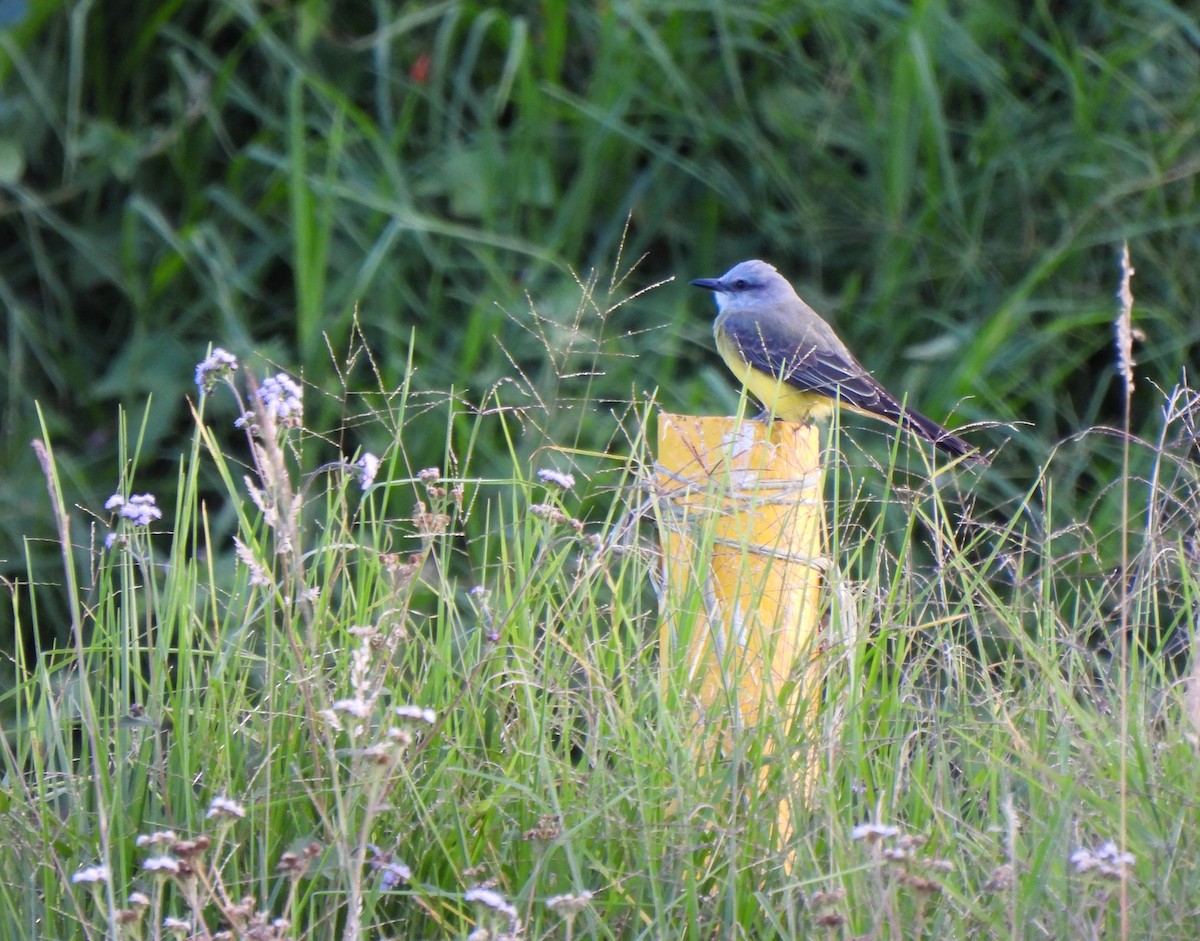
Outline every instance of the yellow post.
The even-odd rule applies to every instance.
[[[820,695],[817,637],[821,575],[826,568],[820,437],[817,427],[793,423],[661,414],[658,432],[659,521],[666,569],[664,607],[660,636],[661,675],[664,683],[680,656],[685,657],[687,691],[708,718],[728,710],[725,741],[731,732],[758,724],[765,708],[789,721],[801,713],[809,726]],[[810,797],[816,765],[796,769],[797,791]],[[789,804],[782,802],[776,823],[781,843],[791,833]],[[703,754],[712,754],[719,742],[709,735],[698,742]]]

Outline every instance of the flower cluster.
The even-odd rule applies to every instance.
[[[1080,874],[1092,873],[1108,879],[1118,880],[1126,876],[1135,862],[1135,856],[1131,853],[1120,849],[1112,840],[1105,842],[1099,849],[1079,848],[1070,857],[1070,861],[1076,872]]]
[[[108,866],[100,865],[94,865],[79,870],[72,875],[71,880],[72,884],[94,884],[108,882],[111,877],[111,872]]]
[[[268,415],[276,422],[286,428],[296,428],[301,426],[303,413],[303,389],[297,382],[285,373],[279,373],[274,376],[268,377],[256,391],[256,395]],[[254,411],[250,410],[241,415],[233,424],[238,428],[247,428],[257,436],[260,432],[255,417]]]
[[[865,841],[868,845],[896,838],[902,833],[898,826],[867,822],[854,827],[851,833],[851,838],[856,841]]]
[[[129,521],[135,526],[148,527],[153,520],[162,519],[162,513],[156,504],[156,498],[149,493],[132,495],[127,499],[118,493],[110,497],[105,504],[105,509],[112,511],[117,511],[119,516]]]
[[[208,357],[196,366],[195,375],[195,381],[202,394],[211,391],[218,382],[229,378],[239,365],[236,357],[222,348],[214,348]]]
[[[119,493],[115,493],[104,504],[105,509],[116,514],[118,520],[124,520],[133,527],[148,528],[152,522],[162,518],[162,512],[157,506],[155,497],[149,493],[132,495],[127,499]],[[119,534],[115,528],[107,534],[104,544],[106,549],[110,549],[119,543],[123,545],[127,544],[127,535]]]
[[[231,820],[244,819],[246,815],[245,806],[225,796],[216,796],[211,801],[204,819]]]
[[[362,490],[366,491],[374,482],[378,474],[381,464],[380,458],[370,452],[365,452],[353,466],[359,476]]]
[[[866,822],[853,828],[851,838],[866,844],[884,867],[884,871],[898,883],[926,898],[940,893],[943,887],[939,881],[928,874],[953,872],[953,864],[945,859],[925,855],[921,850],[927,841],[924,836],[905,833],[900,827],[879,823]]]
[[[468,935],[468,941],[507,941],[521,937],[522,929],[516,908],[499,892],[484,886],[477,886],[467,890],[464,894],[463,899],[475,907],[478,927]]]
[[[538,470],[537,474],[538,478],[544,483],[553,484],[564,490],[570,491],[574,488],[576,481],[572,474],[548,468]]]
[[[303,405],[302,401],[303,389],[298,383],[285,373],[280,373],[264,380],[262,385],[256,393],[266,409],[279,421],[285,425],[298,424],[302,415]]]

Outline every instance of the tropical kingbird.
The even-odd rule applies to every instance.
[[[799,297],[790,283],[771,265],[759,260],[741,261],[720,278],[692,280],[691,284],[713,292],[719,313],[713,326],[718,351],[738,379],[763,404],[765,411],[787,421],[810,422],[828,417],[839,404],[853,411],[892,422],[930,442],[947,453],[981,463],[987,463],[975,448],[937,423],[900,403],[863,367],[824,319]]]

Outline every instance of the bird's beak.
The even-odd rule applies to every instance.
[[[720,279],[702,279],[691,280],[690,284],[713,292],[720,292],[724,291],[725,287],[723,283]]]

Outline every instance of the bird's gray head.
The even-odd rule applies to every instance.
[[[691,281],[692,285],[712,291],[719,311],[746,309],[756,309],[785,302],[796,296],[793,287],[772,265],[760,260],[748,260],[739,263],[719,278],[713,279],[698,279]]]

